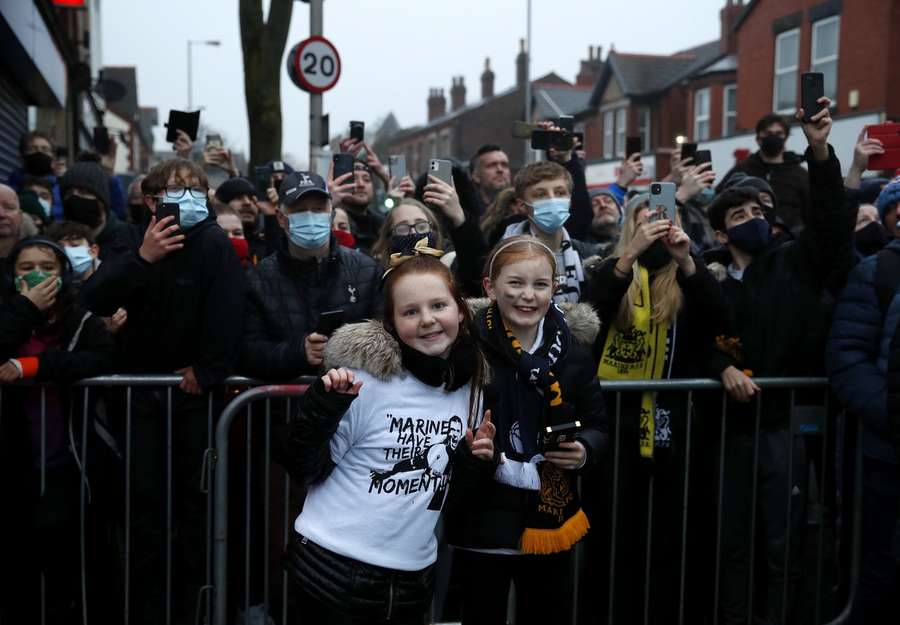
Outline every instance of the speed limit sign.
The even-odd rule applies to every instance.
[[[341,64],[340,57],[334,45],[324,37],[316,35],[309,37],[292,48],[288,56],[287,63],[288,74],[296,86],[310,93],[318,94],[329,90],[335,86],[340,76],[341,70]]]

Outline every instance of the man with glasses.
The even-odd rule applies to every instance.
[[[804,156],[784,149],[790,133],[789,122],[781,115],[773,113],[761,117],[756,126],[756,140],[759,150],[743,161],[736,164],[723,178],[717,189],[717,193],[721,193],[728,184],[733,172],[743,172],[749,176],[765,179],[771,186],[775,194],[778,217],[795,236],[804,228],[810,208],[810,190],[807,170],[803,166]]]
[[[325,180],[312,172],[295,172],[286,176],[280,185],[277,221],[287,236],[287,247],[264,259],[249,272],[241,362],[242,374],[270,380],[287,380],[318,372],[328,337],[319,323],[323,313],[340,310],[345,324],[380,315],[380,271],[374,260],[358,251],[336,244],[332,231],[333,207]]]
[[[231,243],[207,208],[207,179],[202,167],[179,157],[155,166],[143,181],[144,202],[152,216],[142,238],[123,254],[102,264],[81,291],[86,307],[94,313],[106,317],[122,307],[128,311],[128,320],[118,335],[120,373],[175,374],[182,378],[169,397],[167,389],[144,388],[132,389],[130,450],[124,438],[118,444],[131,461],[132,547],[131,554],[133,605],[132,622],[165,623],[166,563],[167,462],[171,462],[173,537],[172,621],[192,620],[198,591],[205,582],[205,495],[200,491],[204,452],[208,445],[209,414],[219,414],[204,395],[233,371],[239,352],[243,313],[244,273]],[[167,207],[172,214],[157,220],[163,202],[177,205]],[[167,441],[171,442],[171,455],[167,457]],[[114,424],[124,433],[124,422]]]

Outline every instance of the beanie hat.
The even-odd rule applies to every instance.
[[[619,226],[621,226],[624,220],[624,211],[622,205],[617,197],[607,188],[590,189],[589,196],[592,201],[594,197],[601,196],[606,196],[611,198],[615,203],[619,212]]]
[[[762,178],[751,176],[743,172],[736,172],[725,181],[723,190],[738,187],[748,187],[756,189],[759,192],[765,192],[772,198],[773,204],[773,210],[777,211],[777,197],[769,182]]]
[[[850,199],[859,204],[875,204],[882,189],[890,182],[888,179],[879,177],[861,179],[859,188],[855,189],[845,188],[846,196]]]
[[[887,211],[890,206],[900,201],[900,175],[891,180],[881,191],[877,198],[875,204],[878,211],[880,220],[883,222]]]
[[[752,200],[758,201],[759,190],[752,186],[735,186],[726,189],[716,197],[708,207],[707,212],[708,219],[711,227],[715,230],[724,232],[726,230],[725,223],[725,219],[728,210]]]
[[[109,178],[98,163],[85,161],[73,163],[59,181],[60,194],[64,200],[68,191],[73,188],[79,188],[93,193],[107,210],[110,204],[109,195]]]
[[[248,179],[241,177],[235,177],[227,180],[218,187],[215,193],[216,198],[223,203],[227,204],[232,200],[238,197],[245,195],[256,197],[256,191],[254,186]]]

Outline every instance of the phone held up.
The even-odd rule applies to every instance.
[[[443,159],[431,159],[429,163],[429,168],[428,173],[449,185],[453,186],[452,177],[452,165],[451,161]]]
[[[326,311],[321,313],[317,323],[315,333],[325,336],[329,336],[344,323],[345,312],[342,308],[336,310]]]
[[[406,159],[405,155],[391,155],[389,158],[389,171],[390,177],[394,179],[394,183],[397,184],[407,175]]]
[[[364,142],[365,123],[361,121],[350,121],[350,138],[359,142]]]
[[[649,200],[650,220],[655,221],[663,219],[667,219],[674,224],[676,220],[676,202],[675,198],[676,190],[676,184],[669,182],[654,182],[650,184],[650,198]]]
[[[824,96],[824,74],[819,72],[810,72],[801,74],[801,107],[804,112],[803,123],[810,123],[812,117],[818,113],[823,107],[817,101]]]
[[[333,180],[337,180],[341,176],[354,171],[354,159],[352,155],[347,153],[339,153],[334,155],[333,156]],[[343,182],[343,184],[348,184],[354,181],[351,178]]]
[[[157,223],[159,223],[165,218],[170,216],[174,218],[172,222],[167,225],[167,227],[174,225],[180,226],[180,215],[179,204],[176,202],[161,202],[157,204],[156,215]]]

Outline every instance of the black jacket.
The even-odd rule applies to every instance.
[[[719,193],[723,190],[724,184],[734,172],[743,172],[748,175],[764,179],[770,184],[777,198],[777,214],[792,231],[798,232],[808,224],[810,206],[815,206],[810,197],[810,180],[806,170],[801,165],[805,158],[793,152],[785,152],[783,163],[772,164],[764,162],[759,152],[755,152],[744,161],[736,164],[723,178],[717,189]]]
[[[448,506],[448,539],[453,545],[476,548],[517,548],[530,510],[534,503],[534,492],[499,483],[495,480],[478,479],[484,472],[484,463],[460,462],[454,475],[465,482],[465,489],[455,482]],[[608,427],[595,364],[590,352],[590,347],[598,332],[599,321],[588,304],[564,304],[561,309],[565,312],[572,338],[567,359],[561,371],[559,380],[563,398],[568,397],[575,410],[575,417],[582,422],[583,428],[576,437],[589,452],[585,469],[600,459],[607,449]],[[493,380],[488,383],[484,391],[485,409],[491,410],[495,423],[501,413],[516,410],[513,406],[503,405],[503,397],[509,395],[493,387],[499,382]],[[504,356],[497,353],[482,336],[481,345],[492,371],[512,367]],[[509,443],[496,436],[494,442],[496,453],[507,452]],[[474,303],[475,308],[486,306],[487,300],[479,300]],[[478,471],[479,475],[461,477],[471,470]]]
[[[381,273],[375,261],[360,252],[337,245],[332,237],[330,253],[321,261],[301,261],[281,251],[266,258],[247,274],[248,286],[245,304],[245,321],[241,353],[241,373],[265,379],[293,379],[299,376],[314,373],[319,369],[307,362],[304,343],[307,335],[314,331],[321,312],[340,309],[344,310],[344,322],[348,323],[378,316],[382,307],[380,278]]]
[[[708,373],[718,378],[723,370],[733,364],[738,370],[750,369],[755,377],[824,376],[824,352],[834,295],[844,283],[853,261],[852,239],[857,207],[845,199],[839,161],[829,146],[829,160],[819,163],[808,154],[809,178],[813,206],[805,229],[796,240],[782,236],[772,241],[745,270],[741,282],[732,278],[724,271],[732,261],[727,249],[707,252],[706,258],[716,270],[721,280],[726,309],[725,337],[740,339],[740,355],[719,349],[715,350]],[[787,422],[789,406],[787,392],[770,391],[762,413],[762,423],[771,427],[783,427]],[[750,411],[752,405],[733,404],[728,411]]]
[[[101,316],[111,316],[120,306],[128,312],[128,320],[118,335],[120,350],[120,368],[125,372],[167,374],[192,365],[198,382],[204,388],[221,382],[233,371],[238,355],[243,316],[244,274],[233,248],[212,216],[186,232],[185,247],[152,264],[145,261],[138,254],[139,245],[118,257],[103,263],[82,288],[82,298],[88,309]]]

